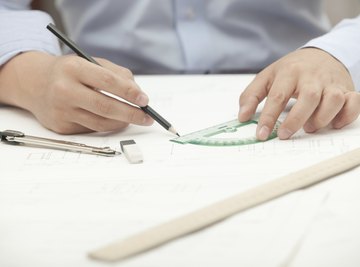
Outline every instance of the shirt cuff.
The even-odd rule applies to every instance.
[[[0,48],[0,66],[19,53],[27,51],[40,51],[55,55],[60,55],[61,53],[60,47],[58,41],[55,36],[50,33],[46,28],[47,24],[53,21],[49,15],[40,11],[0,11],[0,41],[1,39]]]
[[[304,47],[315,47],[324,50],[330,54],[342,63],[348,70],[351,76],[357,91],[360,91],[360,52],[359,48],[360,40],[360,16],[354,19],[347,19],[338,24],[333,30],[326,34],[322,36],[312,40],[307,43]]]

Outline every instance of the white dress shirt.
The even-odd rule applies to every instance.
[[[57,0],[57,6],[62,15],[67,32],[86,52],[94,56],[107,58],[118,64],[129,68],[136,73],[204,73],[257,72],[284,55],[304,45],[318,47],[330,53],[344,64],[349,70],[358,89],[360,85],[360,50],[357,46],[360,42],[360,17],[350,20],[345,20],[332,30],[324,9],[321,0],[136,0]],[[43,12],[27,10],[30,0],[0,0],[0,65],[22,51],[39,50],[54,54],[60,54],[56,40],[45,28],[51,18]]]

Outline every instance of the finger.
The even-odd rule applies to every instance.
[[[332,125],[335,129],[339,129],[349,124],[358,118],[358,117],[360,113],[360,93],[358,92],[349,92],[345,94],[345,103],[342,109],[337,115],[333,121]]]
[[[147,126],[153,124],[153,119],[149,115],[145,114],[142,110],[138,108],[105,95],[99,92],[90,89],[82,85],[77,85],[73,93],[74,97],[73,97],[76,101],[75,105],[81,108],[106,119],[110,119],[128,123]]]
[[[321,101],[319,105],[304,126],[304,130],[309,133],[315,132],[317,130],[327,126],[334,118],[342,108],[345,103],[345,95],[343,91],[337,88],[332,87],[328,87],[323,91],[323,95]]]
[[[58,94],[58,97],[60,97],[59,101],[63,103],[62,107],[52,102],[52,108],[43,112],[39,113],[34,113],[39,122],[46,128],[55,132],[59,134],[74,134],[90,132],[92,131],[72,121],[75,112],[76,112],[74,107],[67,97],[62,94]],[[70,94],[64,94],[68,96]],[[64,92],[64,90],[61,91]]]
[[[251,117],[256,111],[257,107],[263,100],[266,96],[268,91],[267,88],[268,88],[270,71],[266,71],[258,74],[252,82],[251,82],[240,96],[239,102],[240,108],[238,116],[240,122],[248,121]]]
[[[127,127],[128,123],[116,120],[114,120],[102,117],[87,111],[86,110],[78,109],[76,113],[76,116],[73,117],[73,122],[74,122],[92,131],[101,132],[115,131],[123,129]]]
[[[280,114],[284,109],[286,105],[293,93],[296,89],[296,81],[293,76],[287,75],[278,75],[275,79],[271,87],[266,101],[263,109],[260,116],[256,132],[257,138],[260,140],[266,140],[270,134]]]
[[[321,100],[322,92],[323,91],[319,84],[311,83],[306,84],[298,85],[298,99],[296,103],[290,111],[286,117],[284,121],[279,128],[278,133],[278,137],[281,139],[287,139],[292,136],[295,132],[299,130],[311,116],[314,112],[319,104]]]
[[[59,134],[67,135],[70,134],[76,134],[92,132],[94,130],[91,130],[79,124],[72,122],[64,122],[58,123],[58,122],[54,125],[42,125],[44,126],[50,130],[51,130]]]
[[[76,76],[78,81],[92,88],[96,88],[111,93],[124,99],[134,104],[141,106],[146,106],[149,100],[147,95],[143,92],[141,90],[137,84],[133,80],[118,74],[104,67],[89,62],[84,59],[80,58],[73,59],[72,57],[67,60],[65,64],[65,68],[69,73],[69,75]]]

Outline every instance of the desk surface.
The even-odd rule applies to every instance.
[[[250,188],[356,147],[360,144],[360,120],[342,130],[326,129],[310,136],[301,131],[290,140],[282,141],[275,139],[264,143],[235,147],[209,147],[176,144],[168,141],[173,137],[157,125],[147,127],[131,126],[122,132],[102,134],[97,133],[72,136],[60,136],[41,127],[31,115],[24,111],[7,107],[0,107],[0,120],[1,130],[9,129],[20,130],[28,134],[118,148],[120,140],[135,139],[144,154],[144,163],[140,165],[130,165],[123,156],[110,158],[67,152],[0,144],[0,266],[78,266],[106,266],[107,264],[91,260],[87,256],[88,252],[114,241]],[[343,266],[360,266],[360,257],[358,251],[360,244],[360,194],[358,194],[360,169],[356,169],[305,190],[298,191],[242,213],[214,226],[133,258],[115,264],[115,266]],[[173,123],[181,135],[234,119],[237,115],[239,94],[251,80],[253,76],[225,75],[221,76],[140,76],[135,79],[150,96],[151,106]]]

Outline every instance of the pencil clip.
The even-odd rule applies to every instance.
[[[89,146],[84,144],[72,142],[61,140],[51,139],[26,135],[20,131],[10,130],[7,130],[0,132],[0,137],[3,142],[16,145],[26,145],[38,147],[44,147],[54,149],[58,149],[68,151],[80,152],[97,155],[105,156],[109,156],[109,157],[118,155],[122,154],[118,151],[114,150],[109,147],[99,147]]]

